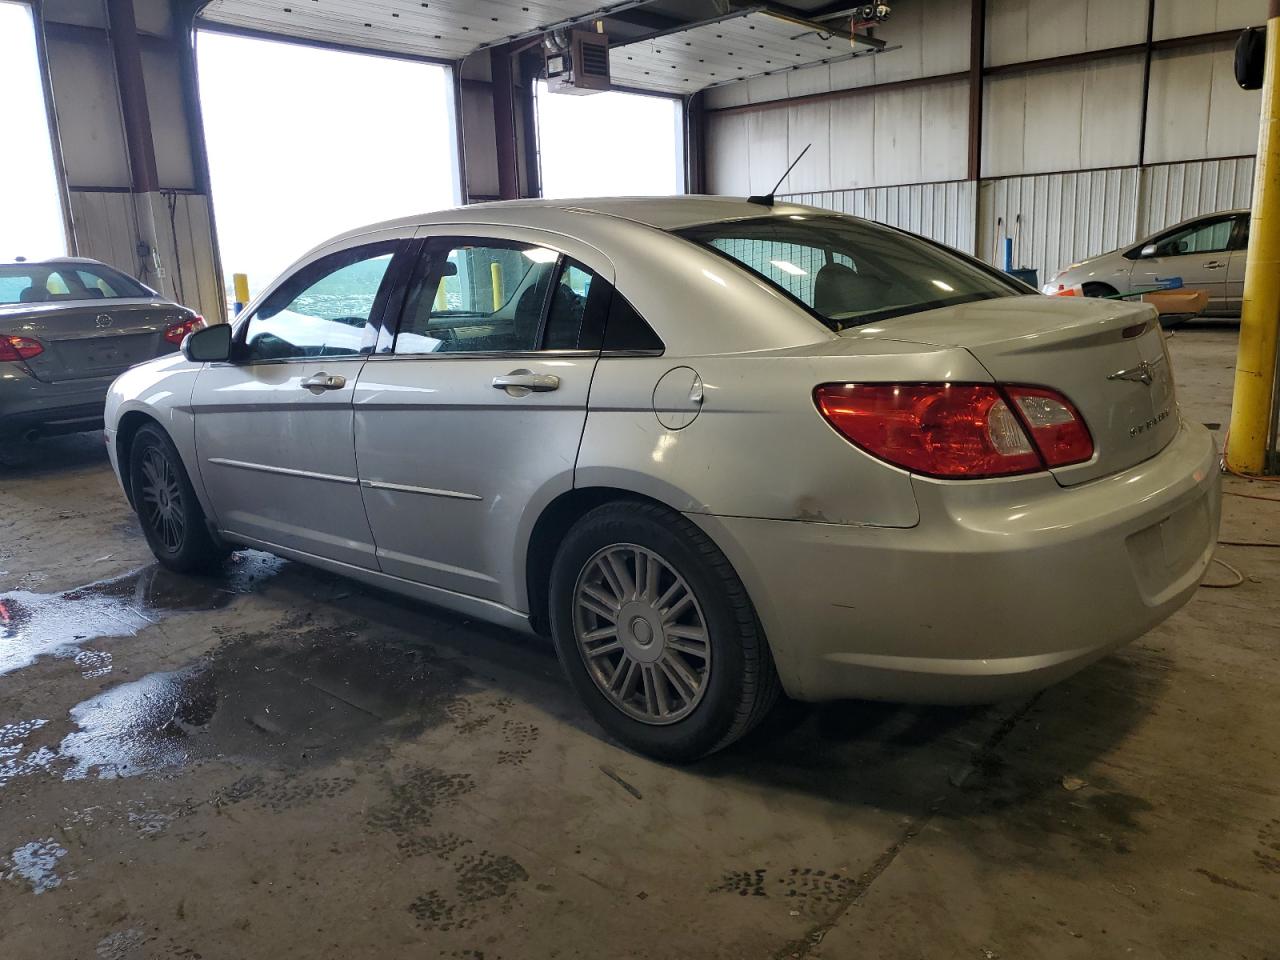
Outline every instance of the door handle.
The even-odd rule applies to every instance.
[[[309,390],[316,392],[341,389],[346,385],[346,378],[340,375],[329,375],[322,372],[316,374],[301,381],[300,386]]]
[[[1206,269],[1219,269],[1228,266],[1225,262],[1215,260],[1206,262],[1202,266]]]
[[[560,385],[560,378],[554,375],[546,374],[535,374],[528,370],[518,369],[506,375],[494,377],[492,381],[492,386],[497,389],[507,390],[511,396],[526,396],[532,392],[546,392],[558,389]]]

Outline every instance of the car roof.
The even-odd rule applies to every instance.
[[[549,214],[593,214],[631,222],[667,231],[709,223],[792,214],[833,214],[812,207],[780,201],[771,206],[750,202],[746,198],[702,195],[681,195],[658,197],[605,197],[562,199],[528,199],[484,202],[371,224],[340,234],[321,246],[325,246],[376,231],[421,224],[476,223],[537,227],[546,225]]]
[[[26,267],[68,265],[76,264],[107,265],[100,261],[92,258],[64,256],[34,260],[24,260],[8,259],[0,261],[0,265]]]

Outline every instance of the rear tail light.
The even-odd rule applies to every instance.
[[[1075,408],[1061,394],[1042,388],[937,383],[933,384],[824,384],[815,389],[815,400],[820,412],[843,437],[874,456],[913,472],[933,477],[974,479],[1029,473],[1091,458],[1093,441]]]
[[[39,341],[32,338],[17,336],[0,336],[0,361],[25,361],[40,355],[44,352],[44,346]]]
[[[1034,443],[1049,467],[1060,467],[1089,460],[1094,453],[1091,436],[1080,414],[1064,396],[1047,388],[1019,386],[1005,386],[1005,392],[1013,399]]]
[[[204,318],[198,314],[190,318],[169,326],[164,333],[164,340],[176,346],[180,346],[184,338],[189,334],[204,327],[205,323]]]

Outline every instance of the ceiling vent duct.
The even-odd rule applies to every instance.
[[[581,30],[568,31],[560,30],[549,33],[544,37],[544,48],[547,84],[550,92],[583,95],[610,89],[609,38],[598,27],[596,32]]]

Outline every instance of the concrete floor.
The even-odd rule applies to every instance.
[[[139,957],[776,958],[1280,957],[1280,554],[1268,547],[1223,546],[1219,554],[1247,577],[1236,589],[1203,589],[1185,610],[1129,648],[1031,700],[972,711],[853,703],[783,710],[747,741],[693,768],[667,769],[609,744],[572,698],[549,648],[256,553],[239,554],[225,580],[184,579],[157,571],[109,471],[99,438],[75,437],[6,453],[0,477],[0,958]],[[1179,333],[1171,343],[1187,416],[1226,423],[1235,329],[1208,324]],[[1222,539],[1280,543],[1280,504],[1228,495]],[[1228,490],[1280,498],[1278,486],[1229,480]]]

